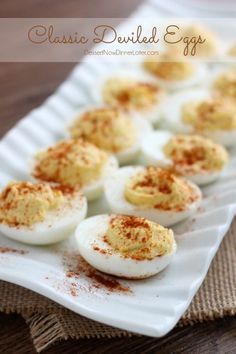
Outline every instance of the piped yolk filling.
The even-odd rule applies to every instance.
[[[104,166],[106,164],[108,157],[107,153],[93,145],[80,139],[76,140],[65,140],[60,142],[54,146],[49,148],[45,151],[41,152],[36,155],[36,164],[32,175],[39,180],[58,183],[65,186],[74,187],[81,187],[88,184],[93,181],[99,179],[103,172]]]
[[[200,173],[204,173],[210,171],[218,171],[222,170],[228,161],[228,154],[225,148],[220,145],[215,143],[209,139],[196,135],[191,136],[181,135],[177,135],[179,136],[172,137],[164,147],[163,150],[166,156],[172,160],[173,166],[178,173],[185,175],[190,175]]]
[[[105,103],[113,107],[119,107],[125,110],[137,110],[144,111],[152,108],[155,104],[159,103],[159,95],[161,94],[161,90],[155,85],[150,83],[130,81],[125,79],[113,78],[106,82],[103,88],[103,96]]]
[[[174,239],[172,230],[165,228],[160,225],[140,217],[121,215],[111,217],[108,229],[104,237],[104,241],[108,243],[116,252],[118,252],[126,258],[130,258],[136,260],[150,260],[158,256],[162,256],[171,253],[173,249]]]
[[[215,81],[213,85],[213,89],[223,96],[226,96],[230,98],[236,99],[236,70],[234,69],[235,70],[230,70],[219,76]]]
[[[158,56],[156,60],[147,60],[144,62],[144,66],[147,71],[161,79],[166,80],[175,81],[179,81],[187,79],[192,76],[194,68],[193,67],[191,63],[192,62],[184,61],[176,61],[176,60],[172,53],[171,54],[167,53],[163,53],[162,55]]]
[[[45,219],[46,215],[49,211],[57,210],[64,202],[64,196],[60,190],[52,189],[49,185],[43,184],[33,184],[29,182],[12,182],[4,189],[0,195],[0,222],[12,226],[30,226]]]
[[[89,111],[85,112],[82,116],[78,117],[72,126],[70,130],[72,138],[76,139],[81,138],[92,143],[98,147],[113,153],[117,153],[118,152],[129,148],[135,144],[137,132],[136,133],[136,128],[130,118],[120,111],[114,108],[99,108]]]
[[[143,206],[165,210],[184,211],[192,203],[199,198],[191,185],[185,180],[166,170],[152,166],[144,169],[144,170],[137,173],[129,179],[125,186],[125,192],[124,192],[126,200],[131,203],[138,206]]]
[[[228,131],[236,129],[236,104],[232,100],[220,97],[216,97],[218,98],[213,98],[207,101],[197,102],[189,102],[183,105],[182,110],[182,121],[193,126],[196,132],[213,131],[221,130]]]

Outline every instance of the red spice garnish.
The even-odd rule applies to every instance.
[[[42,160],[39,156],[39,162],[36,161],[32,175],[36,178],[42,181],[54,183],[58,183],[63,185],[63,181],[61,179],[61,170],[66,167],[71,163],[70,158],[70,153],[72,153],[77,144],[80,148],[80,158],[85,164],[89,164],[90,161],[87,155],[82,149],[92,146],[94,149],[94,145],[91,144],[79,138],[75,140],[69,139],[61,141],[54,146],[51,147],[46,150],[47,156],[42,158]],[[58,165],[55,173],[53,176],[49,176],[45,171],[45,166],[49,165],[49,162],[55,160]],[[42,169],[42,165],[44,165],[44,170]],[[79,178],[77,184],[79,187]],[[68,183],[64,185],[68,186]]]
[[[137,181],[133,186],[134,187],[131,188],[136,189],[139,187],[143,188],[144,187],[148,187],[155,188],[160,192],[164,194],[168,194],[171,193],[171,186],[174,182],[174,177],[172,173],[167,169],[161,169],[150,166],[149,166],[147,167],[146,168],[146,173],[142,176],[142,180]]]
[[[28,251],[20,249],[16,249],[8,247],[0,247],[0,253],[12,253],[23,254],[21,255],[28,253]]]
[[[78,192],[79,190],[78,186],[72,187],[60,184],[56,185],[51,187],[51,188],[56,191],[60,191],[63,195],[69,195],[71,196]]]
[[[142,176],[142,178],[131,187],[135,190],[138,187],[149,187],[153,189],[152,193],[155,194],[155,189],[159,192],[164,194],[168,194],[172,193],[172,186],[175,181],[175,177],[180,175],[175,171],[175,166],[168,168],[163,169],[152,167],[154,166],[147,166],[146,169],[146,174]],[[185,205],[181,205],[174,207],[169,204],[168,201],[158,204],[154,205],[154,208],[161,209],[166,211],[170,210],[179,211],[179,212],[185,210],[188,205],[194,202],[199,199],[199,196],[194,188],[186,182],[185,182],[189,192],[188,200]]]
[[[118,223],[120,230],[121,236],[129,240],[131,239],[131,242],[135,242],[138,241],[141,245],[140,249],[136,249],[135,252],[126,252],[128,253],[123,252],[122,257],[126,259],[132,259],[136,261],[151,260],[154,258],[147,255],[150,254],[150,246],[148,243],[149,239],[151,236],[151,226],[149,222],[145,218],[127,215],[116,215],[111,217],[110,222],[110,227],[115,227]],[[113,247],[108,238],[107,235],[104,235],[102,240],[112,247]],[[141,238],[139,232],[141,229],[145,229],[145,233]],[[110,254],[109,250],[105,250],[106,254]],[[132,236],[132,229],[136,229]],[[104,250],[99,249],[100,253]],[[116,250],[112,251],[115,252]]]
[[[119,93],[118,93],[116,97],[119,103],[123,106],[128,106],[132,98],[132,89],[137,87],[138,88],[144,88],[148,89],[150,93],[155,94],[157,94],[160,90],[157,86],[149,83],[138,82],[140,83],[136,83],[133,85],[131,85],[126,88],[121,89]]]
[[[14,184],[14,188],[16,188],[22,196],[23,195],[30,193],[30,192],[35,193],[43,191],[44,187],[44,185],[40,184],[34,184],[30,182],[18,182]],[[8,194],[11,192],[12,192],[12,184],[10,184],[2,191],[1,196],[1,197],[3,200],[7,199]]]
[[[192,165],[199,161],[204,161],[205,159],[205,149],[202,147],[192,147],[188,150],[183,150],[182,152],[182,156],[180,157],[177,155],[178,153],[177,149],[174,149],[171,153],[172,158],[174,162],[174,163],[182,165]]]
[[[50,186],[44,183],[36,183],[26,182],[14,182],[9,184],[2,192],[0,197],[1,201],[0,210],[3,211],[0,219],[0,223],[5,223],[18,229],[24,226],[31,228],[31,216],[30,218],[29,213],[31,206],[31,202],[25,205],[23,216],[25,217],[25,220],[19,220],[19,215],[16,215],[8,220],[8,211],[16,209],[20,207],[20,196],[23,196],[23,200],[28,195],[33,195],[36,199],[38,195],[53,192],[52,196],[58,193],[53,193],[56,192],[60,192],[64,195],[69,199],[69,197],[74,197],[75,193],[77,193],[79,189],[57,185]],[[9,193],[13,193],[9,201],[5,200],[9,197]],[[35,219],[33,223],[37,221],[36,212],[35,215]],[[52,224],[47,227],[52,227]]]
[[[72,284],[71,282],[70,291],[71,295],[76,297],[77,295],[78,297],[78,288],[77,284],[73,282]]]
[[[99,246],[94,245],[93,248],[94,250],[102,254],[110,254],[108,250],[100,248]]]
[[[140,228],[150,229],[150,226],[148,222],[145,218],[133,216],[131,215],[115,215],[110,218],[110,223],[111,227],[115,227],[115,223],[119,220],[121,221],[121,224],[125,231],[126,228],[137,228],[142,227]],[[128,238],[131,236],[129,231],[128,233],[127,231]]]
[[[75,281],[84,277],[90,279],[91,283],[88,289],[89,292],[94,292],[98,289],[104,289],[108,294],[112,292],[119,292],[132,293],[131,289],[127,286],[126,286],[119,282],[119,280],[112,276],[108,275],[96,270],[91,266],[79,255],[75,253],[65,253],[63,258],[63,262],[65,267],[65,274],[67,279],[73,278],[73,283],[70,283],[70,292],[73,296],[77,296],[80,288],[80,283]],[[76,288],[77,292],[74,292]]]

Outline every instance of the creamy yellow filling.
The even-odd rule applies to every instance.
[[[215,143],[209,139],[196,135],[179,135],[171,138],[164,147],[163,150],[166,156],[172,160],[175,170],[179,173],[185,175],[190,175],[210,171],[218,171],[222,170],[228,161],[228,154],[225,148],[220,145]]]
[[[123,113],[115,108],[99,108],[86,112],[77,118],[72,126],[71,125],[70,131],[72,138],[82,138],[92,143],[98,147],[107,151],[115,153],[127,149],[134,145],[136,140],[137,134],[136,128],[131,120]]]
[[[61,191],[52,189],[49,185],[41,184],[33,184],[29,182],[12,182],[6,186],[0,195],[0,222],[13,226],[19,226],[21,225],[30,226],[45,219],[46,215],[49,211],[57,209],[65,200]]]
[[[236,57],[236,43],[232,45],[228,52],[229,56]]]
[[[193,64],[189,61],[178,61],[172,51],[171,52],[167,52],[160,55],[155,59],[157,60],[147,59],[144,63],[145,69],[153,75],[161,79],[169,81],[179,81],[187,79],[191,77],[194,72]]]
[[[196,132],[212,131],[223,130],[228,131],[236,129],[236,104],[231,100],[226,98],[220,97],[216,97],[218,98],[213,98],[206,101],[196,102],[191,101],[183,105],[182,110],[182,122],[192,125]]]
[[[236,99],[236,69],[232,69],[218,76],[213,84],[213,89],[217,91],[220,95],[229,97],[230,98]]]
[[[124,192],[126,200],[135,205],[166,210],[172,210],[181,211],[186,209],[192,202],[198,198],[195,192],[189,183],[183,179],[168,171],[157,167],[148,167],[134,175],[128,180],[125,186],[125,192]]]
[[[108,229],[104,238],[107,243],[116,251],[128,258],[132,258],[136,260],[142,260],[153,259],[154,257],[166,255],[172,252],[174,243],[174,238],[172,230],[163,227],[163,226],[139,217],[122,215],[111,217]]]
[[[44,151],[41,152],[36,155],[36,163],[33,174],[37,179],[50,182],[54,182],[71,187],[83,186],[97,179],[102,175],[104,167],[109,156],[102,150],[91,144],[80,139],[77,140],[65,140],[60,142]]]
[[[102,92],[103,98],[105,103],[113,107],[121,108],[127,110],[147,110],[151,108],[159,102],[159,98],[162,92],[156,85],[149,83],[134,81],[123,78],[113,78],[108,80],[104,85]]]

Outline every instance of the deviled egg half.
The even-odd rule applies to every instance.
[[[214,76],[212,87],[213,92],[217,95],[220,96],[231,99],[236,106],[236,67],[232,67],[234,68],[229,68],[228,70],[216,72]],[[234,109],[235,111],[235,106]]]
[[[80,221],[86,217],[87,209],[87,202],[85,197],[78,191],[67,188],[51,187],[50,185],[41,183],[33,184],[30,182],[10,182],[0,194],[0,232],[12,239],[29,244],[42,245],[50,244],[61,241],[70,236]]]
[[[41,152],[37,153],[34,158],[32,171],[31,174],[37,181],[49,182],[53,185],[58,185],[67,186],[71,188],[80,188],[89,201],[97,198],[102,194],[103,190],[104,179],[111,174],[118,168],[118,164],[116,158],[108,154],[94,145],[81,139],[73,140],[72,138],[67,140],[63,140]]]
[[[160,120],[160,106],[165,101],[166,95],[165,91],[158,86],[151,77],[142,73],[138,69],[135,73],[122,71],[109,76],[102,80],[99,86],[94,94],[97,101],[102,102],[111,107],[122,110],[130,115],[139,116],[148,122],[157,125]]]
[[[173,94],[168,106],[163,107],[163,115],[165,118],[166,126],[176,133],[185,134],[189,133],[194,134],[203,135],[225,146],[233,146],[236,142],[236,105],[231,99],[219,95],[215,96],[211,96],[209,91],[200,89],[198,90],[194,90],[183,92]],[[171,110],[169,108],[171,104]]]
[[[105,185],[105,195],[109,206],[112,212],[117,213],[121,213],[143,217],[158,223],[164,226],[170,226],[192,215],[199,205],[201,201],[202,195],[200,189],[193,183],[185,179],[174,174],[167,170],[152,166],[148,167],[134,166],[120,168],[115,175],[107,179]]]
[[[201,185],[212,182],[218,178],[226,165],[227,165],[229,157],[225,148],[209,139],[199,135],[175,135],[167,131],[157,131],[148,135],[143,139],[142,146],[142,153],[147,164],[170,169],[187,178],[196,184]]]
[[[82,257],[91,265],[102,272],[129,279],[141,279],[149,277],[156,274],[165,268],[171,261],[176,251],[176,244],[172,230],[165,228],[160,225],[140,217],[121,215],[98,215],[90,218],[83,221],[76,230],[76,239],[79,251]]]
[[[74,139],[82,138],[87,141],[106,151],[111,154],[114,154],[118,160],[120,164],[133,163],[137,158],[140,152],[141,138],[151,131],[152,128],[149,122],[137,116],[130,115],[129,112],[125,112],[116,108],[108,107],[100,107],[102,106],[90,109],[86,109],[78,114],[69,128],[71,137]]]
[[[166,51],[156,57],[157,58],[152,57],[148,58],[144,61],[143,66],[144,70],[153,78],[155,78],[156,83],[161,87],[168,90],[174,90],[181,89],[194,86],[201,84],[206,77],[206,66],[202,63],[193,62],[192,60],[183,59],[178,56],[175,52],[171,51]]]

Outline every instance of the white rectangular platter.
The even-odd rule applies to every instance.
[[[72,269],[75,252],[73,234],[70,240],[58,245],[47,247],[31,247],[14,242],[0,235],[0,247],[7,247],[26,251],[21,254],[17,252],[0,253],[0,279],[18,284],[35,291],[86,317],[117,327],[142,334],[158,337],[165,335],[173,328],[189,305],[191,301],[204,279],[211,262],[224,236],[229,228],[236,211],[236,150],[231,152],[231,162],[219,181],[204,189],[204,198],[202,204],[194,218],[180,224],[174,228],[178,245],[178,251],[170,266],[160,274],[147,280],[137,281],[119,281],[122,286],[126,287],[131,291],[114,291],[106,286],[100,286],[84,273],[76,274],[69,276],[65,275]],[[84,63],[76,67],[70,76],[52,96],[40,107],[34,110],[16,125],[3,139],[0,144],[0,185],[1,189],[10,179],[27,179],[28,161],[33,153],[63,137],[65,133],[65,126],[80,106],[91,102],[90,90],[98,76],[112,71],[112,63],[104,58],[96,62],[88,60]],[[101,200],[90,204],[89,214],[104,213],[106,209],[105,201]]]

